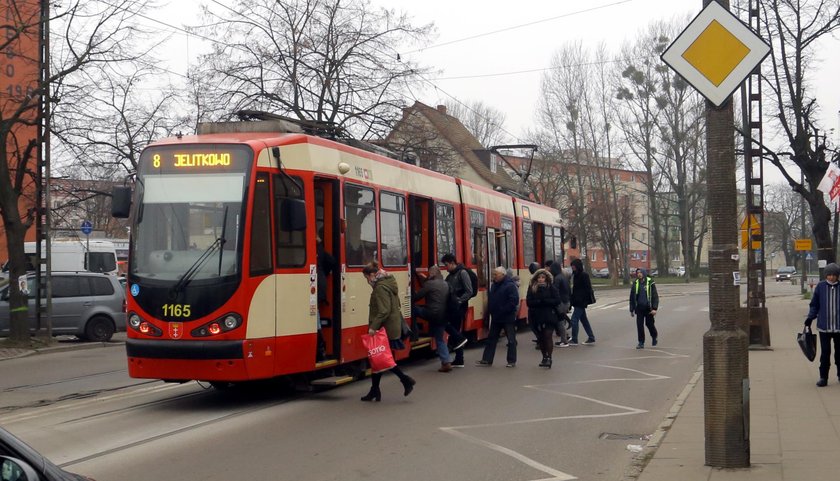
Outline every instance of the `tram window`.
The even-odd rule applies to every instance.
[[[511,246],[512,248],[512,227],[513,225],[512,220],[508,219],[502,218],[501,223],[501,238],[499,244],[499,255],[500,265],[506,267],[513,267]]]
[[[346,230],[345,234],[346,244],[346,261],[349,266],[361,266],[377,258],[377,231],[375,215],[375,199],[373,190],[347,183],[344,196],[345,205]]]
[[[544,262],[549,260],[553,261],[555,257],[554,248],[554,244],[553,237],[551,233],[551,227],[546,226],[544,230],[545,231],[544,242]]]
[[[304,194],[301,189],[302,180],[296,176],[291,179],[286,176],[274,175],[275,195],[275,226],[277,241],[277,267],[298,267],[306,264],[306,230],[300,230],[292,229],[293,226],[279,218],[283,213],[281,207],[286,199],[304,200]]]
[[[271,243],[270,216],[270,192],[269,177],[267,173],[258,173],[256,181],[252,217],[250,255],[250,264],[249,269],[252,276],[271,273],[272,268]]]
[[[525,267],[536,261],[533,225],[531,222],[524,221],[522,225],[523,260]]]
[[[403,196],[383,192],[380,196],[380,221],[381,229],[382,263],[386,266],[404,266],[407,262],[406,217],[405,200]]]
[[[470,224],[472,236],[472,263],[477,269],[478,282],[480,287],[486,287],[489,275],[486,256],[486,247],[485,242],[486,238],[485,229],[485,218],[484,213],[470,209]]]
[[[438,203],[436,206],[436,215],[435,220],[436,224],[437,244],[437,254],[436,259],[439,260],[444,255],[448,253],[456,254],[456,243],[454,206],[446,204]]]

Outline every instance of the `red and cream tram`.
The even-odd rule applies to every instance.
[[[556,210],[344,144],[301,133],[287,133],[273,121],[203,124],[198,135],[169,138],[148,146],[141,156],[131,204],[131,235],[128,279],[128,337],[126,345],[130,376],[174,381],[197,380],[221,384],[307,373],[314,377],[364,372],[367,354],[359,338],[366,332],[370,289],[360,269],[375,258],[398,280],[404,315],[421,337],[394,355],[399,359],[431,344],[424,321],[411,319],[411,291],[418,288],[417,277],[449,251],[478,274],[479,295],[471,299],[465,330],[475,339],[484,338],[483,322],[490,271],[501,264],[522,276],[522,294],[529,278],[528,264],[561,255],[560,219]],[[340,267],[328,277],[326,302],[318,302],[316,239],[318,234]],[[115,192],[114,211],[117,216],[128,215],[128,191]],[[319,318],[327,359],[316,359]]]

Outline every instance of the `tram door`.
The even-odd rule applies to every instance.
[[[337,180],[316,178],[315,183],[315,211],[316,233],[322,241],[322,245],[318,247],[319,252],[323,249],[325,259],[318,259],[318,269],[322,270],[326,278],[325,296],[319,291],[318,310],[320,316],[319,357],[327,359],[335,359],[340,358],[341,335],[341,304],[340,300],[341,278],[341,240],[339,224],[339,184]],[[334,263],[324,262],[330,258],[334,259]],[[322,280],[319,284],[319,290],[325,284]]]
[[[414,292],[422,287],[420,281],[426,278],[429,266],[437,264],[434,247],[435,231],[434,204],[431,199],[409,195],[409,227],[411,275],[411,287]],[[423,319],[417,318],[412,320],[418,332],[428,333],[428,323]]]

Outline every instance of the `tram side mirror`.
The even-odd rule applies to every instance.
[[[129,216],[131,204],[131,187],[114,187],[112,190],[112,217],[119,218],[128,218]]]
[[[300,199],[294,199],[286,198],[282,200],[280,207],[282,229],[286,231],[301,231],[305,230],[307,226],[306,217],[306,209],[305,202]]]

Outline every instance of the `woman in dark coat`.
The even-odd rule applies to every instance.
[[[392,351],[406,348],[401,339],[403,321],[398,294],[398,286],[394,277],[380,268],[378,262],[374,261],[364,267],[363,274],[373,289],[371,294],[369,310],[369,334],[374,335],[383,325],[388,335]],[[369,393],[360,399],[364,401],[381,401],[380,383],[382,372],[371,374],[372,385]],[[398,365],[389,370],[397,376],[404,387],[404,396],[408,396],[414,388],[415,380],[402,372]]]
[[[540,367],[550,368],[552,364],[553,342],[553,334],[556,328],[558,321],[556,310],[561,301],[559,292],[552,282],[554,277],[545,269],[540,269],[534,273],[527,291],[526,300],[528,308],[529,321],[534,323],[540,335],[539,342],[543,357]]]

